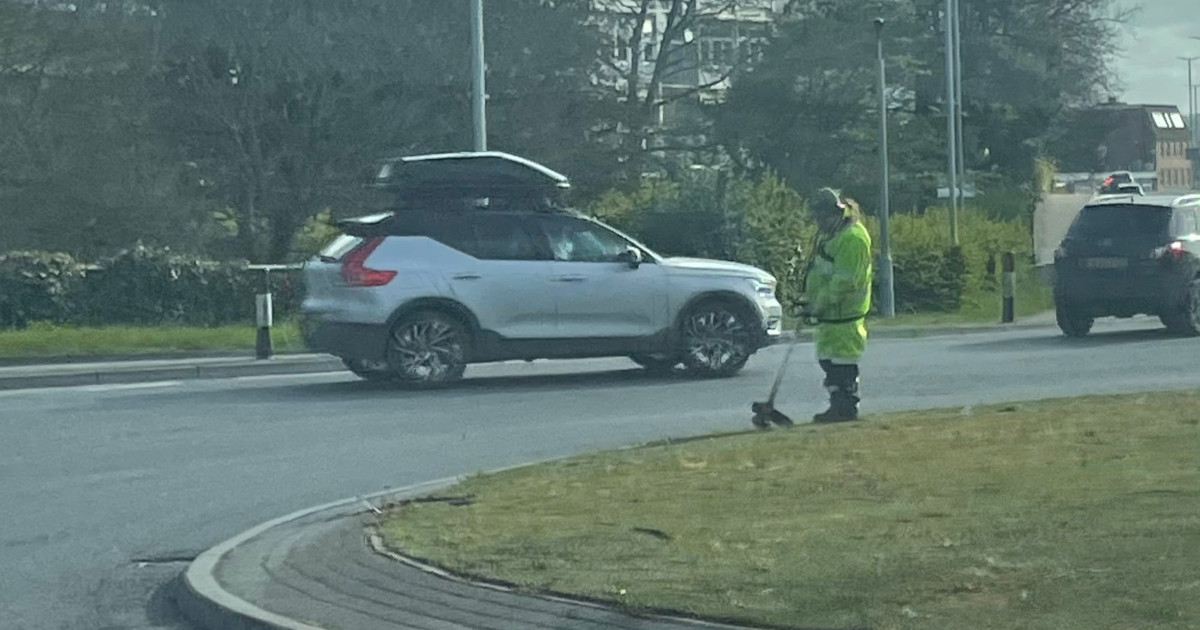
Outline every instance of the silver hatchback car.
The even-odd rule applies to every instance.
[[[567,178],[536,163],[509,154],[486,152],[404,157],[383,162],[377,172],[376,187],[390,199],[388,212],[341,222],[342,233],[306,266],[307,294],[303,307],[305,338],[312,349],[340,356],[351,371],[366,379],[395,381],[410,387],[437,387],[460,379],[467,364],[510,360],[561,359],[626,356],[649,370],[666,372],[681,364],[693,375],[711,377],[735,375],[757,350],[776,341],[782,329],[782,308],[775,295],[776,278],[759,268],[731,262],[664,257],[609,226],[560,206],[556,200],[568,184]]]

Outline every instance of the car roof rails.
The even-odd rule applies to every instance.
[[[382,160],[377,166],[371,188],[409,198],[448,198],[467,199],[472,198],[557,196],[570,188],[569,179],[564,175],[525,158],[501,152],[461,152],[395,157]]]

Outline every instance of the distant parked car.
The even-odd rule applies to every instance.
[[[1135,180],[1132,173],[1125,171],[1119,171],[1111,174],[1104,180],[1098,190],[1098,194],[1104,195],[1136,192],[1141,195],[1142,190],[1141,186]]]
[[[305,335],[310,348],[340,356],[351,371],[366,379],[395,381],[411,387],[435,387],[460,379],[467,364],[508,360],[626,356],[650,370],[666,371],[680,364],[696,376],[728,376],[738,372],[755,352],[780,336],[783,310],[775,295],[776,278],[759,268],[731,262],[664,257],[609,226],[560,206],[557,193],[569,185],[567,178],[531,161],[501,153],[463,153],[406,157],[387,161],[378,169],[376,188],[393,199],[390,211],[340,223],[342,233],[306,266],[308,295],[303,305]]]
[[[1095,199],[1079,213],[1055,255],[1055,299],[1058,325],[1066,335],[1079,338],[1089,333],[1096,318],[1105,316],[1130,317],[1140,314],[1156,315],[1172,332],[1189,336],[1200,335],[1200,195],[1176,196],[1154,196],[1112,195]]]

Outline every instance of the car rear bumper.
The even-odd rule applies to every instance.
[[[331,354],[344,358],[374,361],[383,361],[386,355],[387,327],[383,325],[350,323],[326,321],[315,318],[306,318],[301,322],[306,346],[313,351]]]
[[[1057,303],[1097,317],[1114,315],[1121,316],[1140,314],[1158,314],[1172,309],[1180,303],[1184,296],[1187,282],[1183,276],[1171,273],[1148,273],[1141,271],[1088,273],[1083,271],[1057,269],[1055,283],[1055,297]]]

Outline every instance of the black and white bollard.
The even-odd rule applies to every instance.
[[[256,359],[261,360],[271,359],[272,353],[271,328],[273,324],[273,307],[272,294],[269,292],[256,295],[256,322],[257,326],[256,347]]]
[[[1003,257],[1003,265],[1002,288],[1003,304],[1002,323],[1011,323],[1015,322],[1016,265],[1014,252],[1006,252]]]

